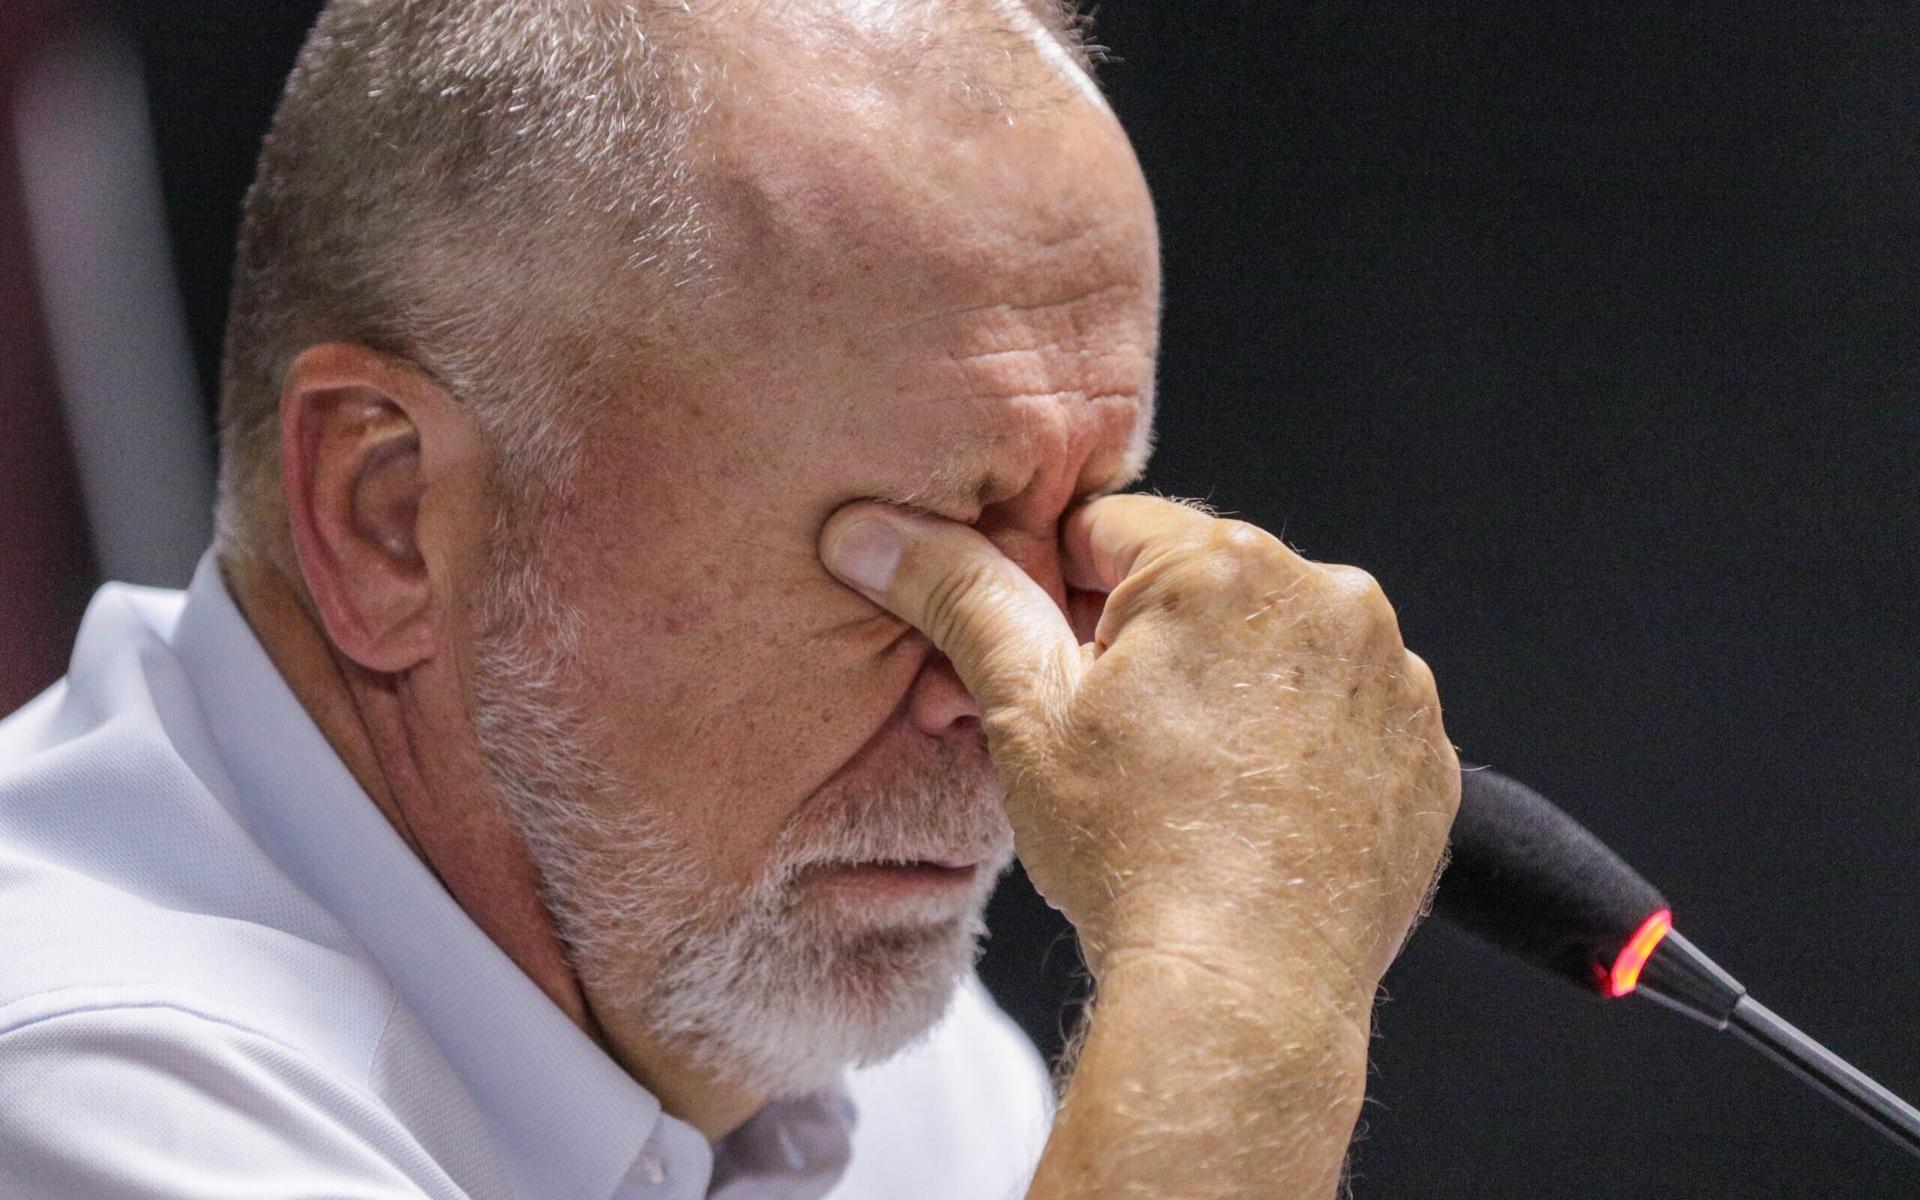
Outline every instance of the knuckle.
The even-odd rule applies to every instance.
[[[1375,615],[1381,609],[1391,612],[1383,590],[1373,575],[1362,568],[1345,564],[1321,564],[1319,570],[1330,598],[1335,601]]]
[[[1406,724],[1407,731],[1431,745],[1450,748],[1446,740],[1436,681],[1429,665],[1417,654],[1406,652],[1403,657],[1403,664],[1398,674],[1402,684],[1401,704],[1409,714]]]
[[[1208,592],[1228,597],[1256,595],[1272,587],[1277,576],[1283,574],[1289,553],[1271,534],[1247,522],[1228,519],[1211,521],[1205,530],[1189,543],[1183,556],[1188,568]]]
[[[1322,604],[1332,623],[1345,634],[1343,640],[1356,649],[1384,657],[1403,650],[1396,612],[1376,579],[1364,569],[1343,564],[1322,564],[1316,570]]]
[[[971,613],[978,604],[980,596],[991,584],[992,572],[985,564],[974,562],[960,562],[942,573],[933,583],[928,592],[924,611],[924,632],[938,645],[949,646],[956,635],[963,633]]]
[[[1409,650],[1405,652],[1405,665],[1403,673],[1415,695],[1423,699],[1437,699],[1437,683],[1430,665],[1419,655]]]
[[[1214,522],[1209,531],[1210,548],[1216,553],[1240,561],[1265,561],[1277,542],[1269,533],[1248,522],[1236,519],[1219,519]]]

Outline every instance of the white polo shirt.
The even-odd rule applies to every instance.
[[[1021,1193],[1048,1131],[1051,1092],[1036,1052],[971,977],[927,1041],[827,1094],[769,1106],[716,1148],[671,1115],[566,1017],[480,930],[392,830],[312,723],[245,624],[209,556],[186,594],[108,584],[91,602],[64,681],[0,724],[0,1196],[50,1200],[119,1198],[589,1200],[813,1200],[996,1200]]]

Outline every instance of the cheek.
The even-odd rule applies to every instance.
[[[653,636],[666,639],[675,638],[698,631],[709,625],[714,606],[712,598],[700,596],[683,596],[665,602],[659,610],[646,616],[646,632]]]
[[[917,667],[918,652],[900,636],[903,627],[818,571],[726,576],[722,564],[708,562],[702,571],[676,572],[680,587],[654,573],[617,582],[610,571],[595,589],[594,608],[582,608],[581,695],[601,730],[601,757],[633,792],[625,801],[655,806],[721,877],[740,882],[752,878],[784,825],[808,798],[860,751],[895,713]]]

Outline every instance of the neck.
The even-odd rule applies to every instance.
[[[768,1100],[768,1096],[722,1083],[681,1049],[661,1043],[641,1021],[627,1014],[622,1004],[599,1002],[589,991],[589,1002],[607,1035],[608,1051],[636,1081],[653,1093],[667,1111],[716,1143],[741,1125]]]
[[[517,831],[497,804],[471,802],[492,795],[477,749],[444,735],[427,665],[401,676],[377,675],[340,656],[283,576],[268,568],[230,567],[225,577],[239,608],[285,681],[376,807],[475,922],[582,1028],[589,1027],[588,1008],[544,905],[540,902],[535,871]]]
[[[398,676],[372,673],[340,655],[284,576],[271,568],[222,564],[229,591],[275,667],[374,805],[471,918],[571,1020],[606,1049],[636,1081],[654,1093],[665,1110],[716,1142],[744,1122],[766,1099],[725,1086],[684,1054],[660,1043],[615,997],[595,1005],[573,969],[538,889],[538,874],[515,824],[498,802],[472,731],[457,670],[437,659]]]

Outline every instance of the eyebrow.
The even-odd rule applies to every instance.
[[[955,458],[935,469],[921,485],[899,497],[895,502],[905,507],[925,510],[940,515],[941,510],[984,508],[1011,497],[999,494],[1007,490],[1003,477],[968,460]],[[1077,495],[1088,498],[1119,492],[1137,482],[1144,475],[1145,457],[1130,452],[1106,480]]]
[[[987,497],[994,493],[996,476],[989,470],[982,470],[976,463],[955,457],[935,468],[920,485],[900,496],[897,502],[904,506],[936,512],[985,506]]]

